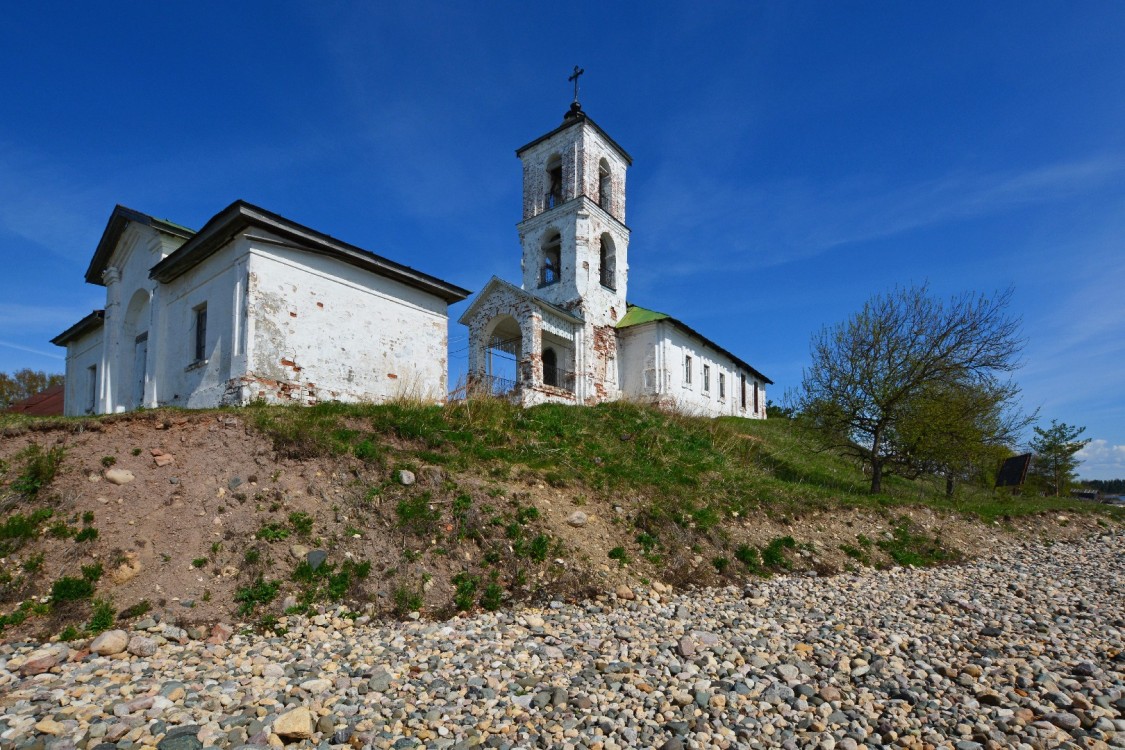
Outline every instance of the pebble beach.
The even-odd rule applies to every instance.
[[[817,748],[821,750],[876,748],[1125,748],[1125,533],[1107,532],[1072,543],[1024,543],[980,551],[972,562],[940,568],[876,570],[826,577],[793,574],[720,589],[682,591],[639,584],[604,600],[463,616],[447,621],[372,622],[332,608],[317,616],[284,618],[285,635],[260,635],[235,622],[196,635],[153,618],[73,644],[0,644],[0,750],[102,750],[236,748],[587,748]]]

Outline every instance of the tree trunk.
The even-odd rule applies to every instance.
[[[882,460],[879,454],[881,447],[881,429],[876,429],[873,434],[871,455],[872,471],[870,494],[881,494],[882,467]]]

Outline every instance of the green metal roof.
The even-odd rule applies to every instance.
[[[672,317],[663,313],[651,310],[632,304],[628,304],[626,313],[616,325],[617,329],[626,328],[632,326],[659,320],[669,319]]]
[[[773,384],[773,381],[743,360],[679,320],[667,314],[647,309],[628,303],[626,313],[616,325],[617,330],[663,320],[667,320],[670,324],[679,328],[686,333],[695,337],[718,352],[731,358],[735,363],[748,370],[767,384]]]

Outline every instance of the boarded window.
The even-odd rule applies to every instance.
[[[200,362],[206,359],[207,307],[205,303],[194,308],[194,362]]]
[[[95,412],[97,392],[97,365],[92,365],[87,368],[87,387],[85,411],[89,413]]]

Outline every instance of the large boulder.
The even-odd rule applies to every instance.
[[[313,735],[313,718],[309,709],[305,707],[299,707],[281,715],[274,721],[273,732],[283,739],[294,740],[311,739]]]
[[[104,471],[104,476],[107,481],[115,485],[123,485],[134,481],[135,477],[131,471],[125,469],[111,468]]]
[[[102,633],[96,637],[90,645],[90,651],[105,656],[117,654],[125,651],[129,644],[129,634],[123,630],[110,630]]]

